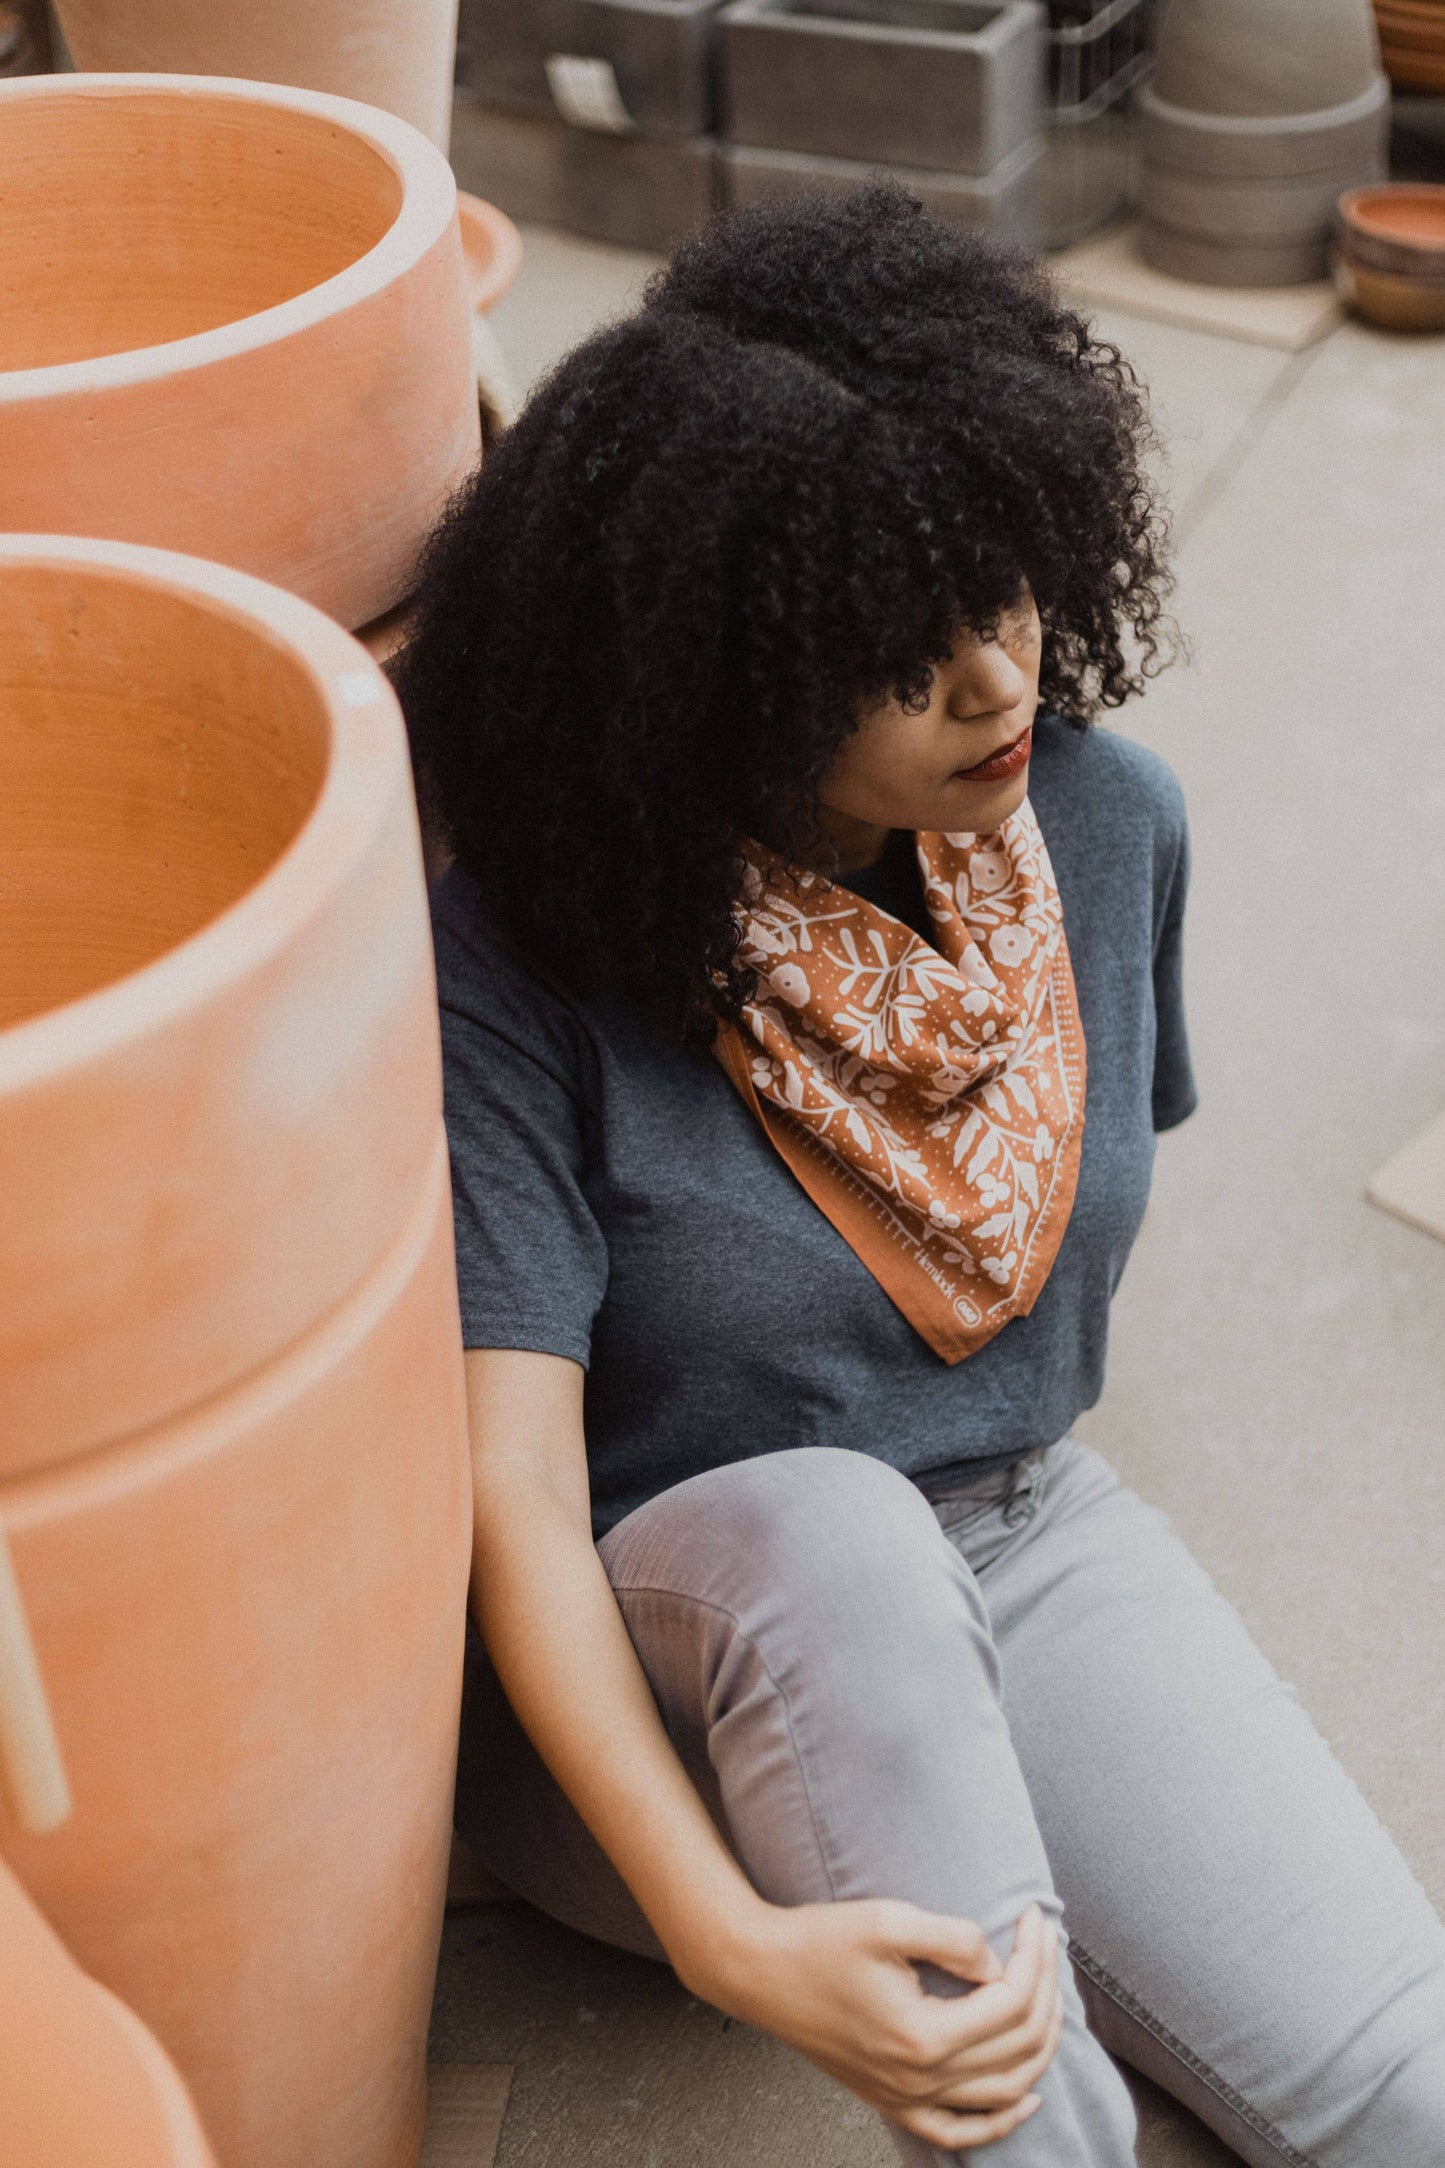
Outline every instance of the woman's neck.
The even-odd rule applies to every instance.
[[[820,809],[820,821],[836,852],[836,867],[841,874],[858,873],[874,865],[882,855],[892,831],[886,827],[873,824],[825,806]]]

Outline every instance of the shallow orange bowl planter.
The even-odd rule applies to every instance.
[[[53,1931],[0,1864],[0,2033],[7,2049],[0,2065],[0,2123],[8,2160],[28,2168],[217,2168],[188,2096],[163,2050],[129,2009],[82,1973]]]
[[[356,641],[306,603],[233,571],[156,551],[68,538],[0,537],[0,1467],[0,1515],[72,1810],[45,1834],[0,1806],[0,1851],[82,1966],[151,2027],[189,2086],[223,2168],[415,2168],[424,2114],[424,2052],[447,1858],[469,1543],[467,1458],[432,966],[417,826],[400,715],[390,688]]]
[[[1335,220],[1336,280],[1359,313],[1388,329],[1415,331],[1445,330],[1445,186],[1437,184],[1389,183],[1353,190],[1340,197]]]
[[[451,171],[433,144],[406,123],[374,108],[313,92],[219,78],[154,75],[61,75],[0,82],[0,528],[107,536],[210,556],[293,589],[350,626],[378,617],[411,589],[418,550],[438,511],[480,454],[467,287]]]
[[[458,191],[458,209],[472,308],[487,313],[511,286],[521,266],[524,251],[521,236],[510,218],[495,206],[473,194]]]

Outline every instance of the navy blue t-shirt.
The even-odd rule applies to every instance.
[[[701,1471],[764,1451],[821,1444],[873,1453],[933,1490],[1058,1439],[1102,1389],[1109,1305],[1145,1212],[1156,1132],[1182,1120],[1195,1105],[1181,999],[1181,937],[1188,841],[1180,790],[1166,766],[1138,745],[1101,729],[1080,733],[1051,718],[1036,726],[1029,792],[1058,878],[1087,1047],[1086,1111],[1077,1199],[1054,1266],[1030,1316],[1015,1318],[978,1352],[950,1368],[915,1331],[798,1183],[715,1061],[662,1042],[623,1004],[580,1004],[537,982],[491,930],[473,882],[455,867],[436,885],[434,911],[463,1330],[466,1345],[554,1352],[586,1366],[585,1422],[597,1534],[655,1494]],[[892,853],[855,884],[872,899],[911,915],[906,856]]]

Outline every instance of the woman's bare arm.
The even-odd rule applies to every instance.
[[[501,1682],[538,1751],[627,1884],[685,1984],[714,2004],[789,2041],[893,2119],[932,2143],[961,2149],[987,2144],[1023,2121],[1058,2037],[1057,1959],[1052,1935],[1033,1912],[1024,1917],[1014,1952],[1001,1969],[977,1926],[890,1902],[775,1907],[758,1896],[720,1838],[669,1739],[592,1540],[580,1366],[558,1356],[472,1349],[465,1359],[475,1488],[473,1607]],[[913,1962],[924,1958],[982,1986],[962,2001],[924,1995]]]

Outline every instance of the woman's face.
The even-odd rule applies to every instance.
[[[987,833],[1020,806],[1027,792],[1031,729],[1037,705],[1041,642],[1040,616],[1028,594],[988,642],[966,632],[934,674],[926,707],[914,714],[892,700],[869,712],[840,748],[819,792],[823,814],[845,869],[868,863],[881,847],[884,832],[894,829]]]

